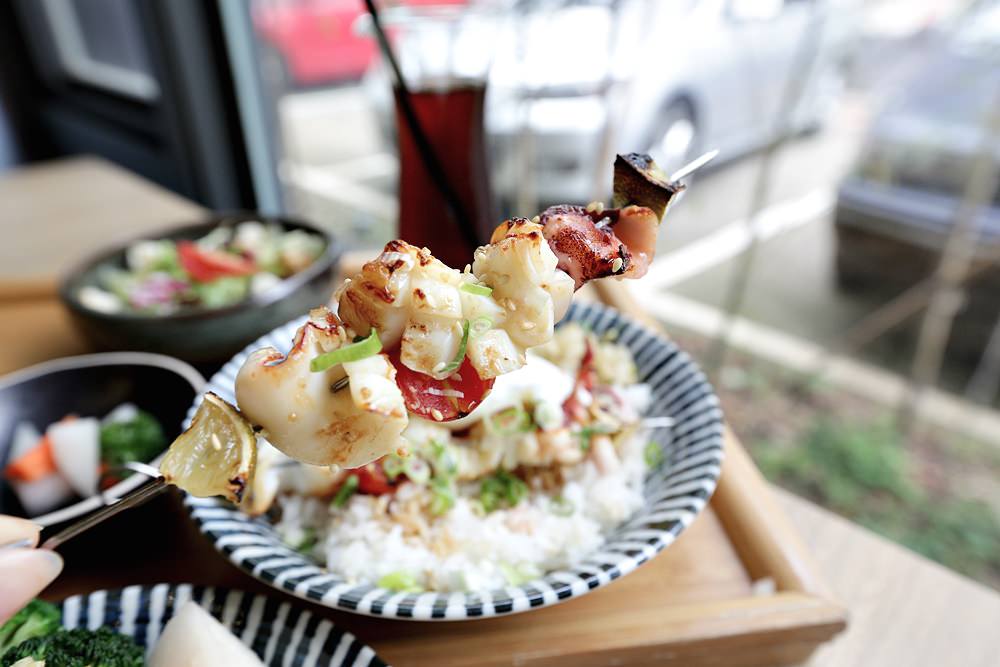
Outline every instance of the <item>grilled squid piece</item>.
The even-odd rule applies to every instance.
[[[591,280],[612,276],[623,278],[639,278],[646,274],[655,252],[659,220],[651,209],[634,205],[619,209],[604,209],[599,206],[584,207],[560,205],[548,208],[539,217],[545,238],[558,259],[558,268],[572,276],[576,289]]]
[[[336,365],[323,372],[311,372],[311,359],[353,341],[353,332],[324,307],[313,311],[308,322],[298,330],[292,349],[287,356],[274,348],[264,348],[251,354],[238,373],[236,380],[236,398],[240,409],[249,420],[263,428],[266,439],[287,456],[308,464],[324,466],[358,467],[404,446],[400,434],[407,424],[407,414],[402,395],[395,381],[396,371],[385,354],[377,354],[360,360]],[[350,391],[331,391],[331,386],[348,376]]]
[[[375,326],[385,349],[399,348],[399,361],[408,368],[438,380],[446,380],[457,370],[449,365],[461,351],[462,339],[466,340],[465,354],[480,379],[489,380],[525,365],[525,349],[546,342],[552,335],[554,324],[566,313],[573,294],[573,281],[557,267],[557,259],[544,239],[541,225],[521,219],[509,222],[496,241],[477,249],[470,273],[462,273],[443,264],[427,251],[397,240],[387,244],[380,255],[366,265],[335,294],[339,315],[347,325],[360,332]],[[479,321],[490,325],[466,337],[465,324]],[[462,285],[473,285],[486,289],[464,290]]]

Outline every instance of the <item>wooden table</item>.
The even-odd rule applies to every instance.
[[[818,564],[836,598],[851,611],[849,630],[819,650],[807,664],[813,667],[869,665],[996,665],[1000,650],[1000,594],[957,575],[801,499],[779,490],[776,497]],[[198,215],[201,209],[105,163],[90,159],[63,161],[0,177],[0,221],[6,234],[0,262],[0,373],[48,358],[86,351],[55,302],[36,298],[50,291],[55,275],[89,251],[114,238],[128,237]],[[145,507],[121,516],[66,547],[67,571],[49,592],[53,595],[144,581],[191,581],[272,592],[219,558],[186,518],[176,497],[162,497]],[[680,540],[696,541],[718,528],[710,523],[697,522]],[[121,547],[109,551],[108,544],[120,544],[124,534],[148,556],[139,561]],[[671,548],[658,558],[673,559],[677,567],[697,567],[697,563],[676,561],[682,554]],[[61,196],[81,198],[79,206],[57,201]],[[73,241],[43,242],[67,233]],[[378,645],[378,636],[362,637]]]

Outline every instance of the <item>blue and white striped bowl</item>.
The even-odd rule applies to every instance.
[[[134,586],[112,591],[99,591],[67,598],[61,604],[63,626],[69,629],[109,627],[132,638],[147,650],[153,646],[175,611],[189,599],[197,602],[259,656],[268,666],[295,665],[307,667],[381,667],[386,664],[377,657],[372,649],[358,641],[353,635],[318,617],[309,611],[266,596],[188,584],[159,584],[152,586]]]
[[[398,593],[368,583],[349,582],[283,543],[266,518],[250,518],[224,500],[187,497],[185,502],[201,530],[230,561],[262,581],[311,601],[360,614],[415,620],[464,620],[519,612],[550,605],[588,592],[633,571],[671,543],[705,506],[716,486],[723,454],[723,417],[713,390],[693,361],[672,343],[608,308],[593,304],[573,304],[563,322],[578,321],[599,334],[617,331],[617,341],[630,349],[638,367],[640,379],[652,387],[652,413],[672,418],[672,428],[652,431],[651,440],[662,444],[665,463],[648,474],[644,484],[645,507],[610,534],[605,544],[572,569],[551,572],[522,586],[465,593]],[[210,380],[207,389],[234,403],[234,378],[249,353],[267,345],[286,351],[303,319],[288,323],[263,337],[232,359]],[[188,414],[189,421],[197,407],[197,401]]]

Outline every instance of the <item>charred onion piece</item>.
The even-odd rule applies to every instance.
[[[685,188],[684,184],[670,182],[668,178],[648,154],[630,153],[625,155],[617,155],[614,165],[613,190],[612,205],[617,208],[633,205],[643,206],[652,210],[661,221],[673,197]]]

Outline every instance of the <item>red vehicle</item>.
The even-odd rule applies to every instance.
[[[308,86],[360,79],[377,52],[377,45],[371,37],[354,34],[354,22],[366,12],[363,0],[255,0],[252,6],[252,19],[262,45],[261,61],[264,77],[281,86]],[[413,6],[435,4],[464,4],[464,0],[404,0],[396,4]]]

